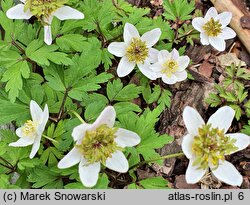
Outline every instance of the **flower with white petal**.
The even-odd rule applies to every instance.
[[[182,145],[182,149],[187,158],[190,160],[186,173],[186,179],[187,183],[194,184],[201,180],[209,169],[215,177],[219,180],[233,186],[241,186],[243,179],[241,175],[237,170],[230,162],[226,161],[224,155],[229,155],[245,148],[249,146],[250,142],[250,137],[244,134],[238,133],[230,134],[232,133],[226,133],[230,127],[234,117],[235,111],[227,105],[218,110],[211,116],[206,124],[205,123],[202,118],[196,110],[190,107],[185,107],[183,114],[183,119],[189,134],[183,137]]]
[[[27,120],[25,124],[21,127],[16,130],[16,134],[20,139],[17,141],[9,144],[9,146],[18,147],[23,147],[27,146],[32,145],[32,149],[29,157],[32,159],[35,155],[39,149],[40,145],[41,138],[46,125],[49,117],[49,112],[48,107],[49,106],[45,105],[44,112],[35,101],[31,100],[30,105],[30,111],[32,119],[33,120]]]
[[[158,61],[150,67],[153,71],[157,73],[158,77],[161,77],[164,83],[168,84],[172,84],[185,80],[187,77],[187,73],[185,69],[186,69],[190,61],[189,57],[187,56],[179,56],[179,52],[175,49],[173,49],[173,50],[170,54],[167,50],[163,50],[159,51],[158,56]]]
[[[124,147],[129,147],[134,146],[140,143],[140,137],[135,133],[131,131],[125,129],[119,128],[115,128],[114,126],[116,115],[115,109],[111,106],[107,106],[102,112],[93,124],[89,124],[85,123],[78,126],[74,128],[72,134],[73,138],[76,143],[73,149],[58,163],[58,167],[62,169],[70,167],[75,165],[79,163],[79,171],[80,179],[85,187],[93,187],[97,182],[100,170],[102,164],[110,169],[118,172],[123,173],[127,172],[129,167],[128,162],[125,156],[122,151]]]
[[[33,16],[37,17],[42,23],[44,26],[44,42],[49,45],[53,44],[52,43],[52,39],[51,24],[54,16],[61,20],[72,19],[82,19],[84,18],[84,14],[75,9],[72,8],[68,6],[63,6],[69,1],[67,0],[20,0],[22,3],[15,6],[9,9],[6,14],[8,18],[13,19],[29,19]]]
[[[200,17],[194,18],[192,22],[193,27],[200,32],[200,36],[201,42],[204,45],[208,45],[210,44],[215,48],[220,51],[224,51],[226,47],[225,40],[233,38],[237,35],[236,34],[231,28],[227,27],[227,26],[230,22],[232,18],[232,13],[230,12],[225,12],[218,14],[216,9],[212,6],[207,12],[204,18]]]
[[[117,69],[117,73],[119,77],[123,77],[129,75],[135,67],[137,65],[141,72],[147,77],[152,80],[155,80],[157,77],[155,73],[149,68],[150,64],[156,62],[157,58],[158,51],[151,47],[157,43],[161,35],[161,29],[157,28],[145,33],[141,37],[136,27],[129,23],[126,23],[124,29],[123,37],[125,42],[115,42],[111,43],[108,47],[108,51],[112,54],[118,57],[122,57]]]

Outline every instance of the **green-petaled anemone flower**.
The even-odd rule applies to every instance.
[[[44,42],[49,45],[51,45],[52,41],[51,24],[54,16],[61,20],[72,19],[82,19],[84,18],[84,14],[75,9],[72,8],[68,6],[64,6],[64,4],[69,0],[19,0],[23,3],[22,4],[18,4],[15,6],[9,9],[6,14],[9,19],[29,19],[33,16],[37,17],[42,23],[44,26]]]
[[[32,145],[32,149],[30,154],[30,158],[33,158],[39,149],[40,145],[41,138],[47,122],[49,117],[49,112],[48,107],[49,106],[45,105],[44,112],[35,101],[31,100],[30,105],[30,111],[32,119],[33,120],[27,120],[25,124],[20,128],[16,129],[16,134],[20,139],[17,141],[9,144],[9,146],[18,147],[22,147]]]
[[[239,186],[242,184],[243,178],[236,168],[229,162],[225,160],[224,155],[229,155],[245,148],[249,146],[250,142],[250,137],[244,134],[238,133],[231,134],[231,133],[225,134],[230,127],[234,117],[235,111],[227,105],[218,110],[211,116],[206,125],[202,118],[196,110],[190,107],[185,107],[183,114],[183,119],[189,134],[183,137],[182,145],[182,149],[187,158],[190,160],[186,173],[186,179],[187,183],[194,184],[201,180],[209,169],[215,177],[219,180],[233,186]]]
[[[119,128],[115,128],[114,125],[116,116],[116,112],[112,106],[109,106],[104,109],[100,115],[93,124],[89,124],[85,123],[78,126],[74,128],[72,135],[76,143],[73,149],[59,162],[58,167],[62,169],[67,168],[79,163],[79,172],[80,178],[84,186],[89,187],[93,187],[97,183],[98,177],[102,164],[110,169],[118,172],[123,173],[127,172],[129,167],[128,162],[125,156],[122,151],[124,147],[129,147],[134,146],[140,143],[140,137],[135,133],[131,131],[125,129]]]
[[[200,39],[202,44],[204,45],[208,45],[210,44],[215,48],[220,51],[224,51],[226,47],[225,40],[233,38],[237,35],[236,34],[231,28],[227,27],[227,26],[230,22],[232,18],[232,13],[228,12],[225,12],[218,14],[216,9],[212,6],[207,12],[204,18],[200,17],[197,17],[193,19],[192,24],[194,28],[200,32]]]
[[[127,76],[135,67],[137,65],[140,71],[148,78],[154,81],[157,77],[156,73],[152,71],[149,67],[151,63],[155,63],[157,60],[158,51],[152,47],[157,43],[160,38],[161,34],[161,29],[157,28],[145,33],[141,37],[138,31],[135,26],[129,23],[126,23],[124,29],[123,37],[125,42],[112,42],[108,47],[108,51],[112,54],[118,57],[122,57],[118,66],[117,71],[118,76],[121,77]]]

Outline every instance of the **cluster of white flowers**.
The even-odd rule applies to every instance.
[[[225,134],[230,127],[235,114],[233,109],[227,106],[221,108],[214,114],[210,118],[206,125],[197,111],[190,107],[186,107],[183,114],[183,119],[189,133],[183,138],[182,147],[184,153],[190,161],[186,175],[186,179],[188,183],[198,183],[207,171],[211,171],[216,178],[228,184],[235,185],[241,185],[243,179],[239,172],[235,169],[233,165],[225,160],[224,156],[246,148],[250,144],[250,140],[249,136],[239,133],[233,134]],[[107,106],[93,124],[84,123],[74,128],[72,134],[75,144],[73,148],[58,164],[58,168],[67,168],[75,165],[79,163],[79,171],[80,179],[85,186],[90,187],[94,186],[98,182],[98,177],[102,164],[112,170],[123,173],[128,171],[129,167],[128,162],[122,151],[125,147],[137,146],[140,142],[140,137],[134,132],[124,129],[114,127],[116,116],[115,109],[111,106]],[[159,51],[153,48],[160,38],[161,34],[161,30],[157,28],[145,33],[141,37],[135,26],[126,22],[123,37],[125,42],[113,42],[108,47],[108,51],[114,55],[122,58],[117,69],[118,77],[123,77],[132,72],[136,65],[145,76],[152,80],[162,78],[163,82],[167,84],[173,84],[177,82],[185,80],[187,76],[186,68],[188,67],[190,60],[188,56],[179,56],[178,50],[174,49],[170,52],[163,50]],[[53,39],[50,26],[54,15],[60,20],[71,19],[84,19],[84,14],[68,6],[63,6],[66,1],[54,0],[51,6],[51,0],[43,1],[44,5],[38,0],[35,3],[30,0],[21,0],[22,4],[17,5],[7,11],[7,17],[14,19],[28,19],[35,15],[41,21],[44,26],[44,40],[46,44],[50,45]],[[194,28],[200,32],[201,43],[204,45],[210,44],[218,50],[221,51],[225,50],[225,39],[235,38],[235,32],[227,26],[231,20],[232,14],[228,12],[218,14],[215,8],[210,8],[204,18],[200,17],[194,19],[192,23]],[[43,111],[36,102],[30,101],[30,109],[32,120],[28,120],[24,125],[16,130],[16,134],[20,139],[14,143],[10,143],[10,146],[20,147],[32,145],[32,149],[30,154],[30,158],[34,157],[38,151],[40,146],[40,142],[47,122],[49,118],[49,112],[47,104]]]
[[[139,33],[135,26],[129,23],[126,23],[124,29],[123,37],[125,42],[115,42],[111,43],[108,47],[108,51],[112,54],[118,57],[122,57],[117,69],[117,73],[119,77],[123,77],[131,73],[135,66],[137,65],[140,71],[147,77],[152,80],[156,80],[158,78],[162,78],[163,82],[169,84],[173,84],[177,82],[185,80],[187,77],[187,73],[185,70],[189,64],[190,60],[188,56],[181,56],[180,58],[178,51],[175,49],[170,53],[166,50],[159,51],[151,47],[157,43],[160,38],[161,34],[161,30],[157,28],[145,33],[140,37]]]
[[[93,187],[97,182],[100,169],[102,164],[112,170],[122,173],[128,172],[129,167],[128,162],[122,151],[124,147],[130,147],[138,145],[140,142],[140,137],[134,132],[121,128],[114,127],[116,116],[115,109],[111,106],[107,106],[93,124],[84,123],[78,126],[73,129],[72,136],[75,142],[74,148],[58,163],[58,167],[62,169],[67,168],[79,163],[79,173],[82,183],[87,187]],[[16,130],[16,134],[20,139],[17,141],[9,144],[9,146],[20,147],[32,145],[32,149],[30,155],[31,160],[35,156],[39,149],[42,136],[49,117],[49,112],[48,107],[46,104],[43,112],[36,102],[32,100],[30,103],[30,111],[32,120],[27,120],[24,125]]]

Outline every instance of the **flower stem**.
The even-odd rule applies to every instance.
[[[0,162],[0,165],[8,169],[13,170],[14,168],[14,166],[9,162],[2,157],[0,157],[0,159],[6,164],[4,164]]]
[[[78,113],[72,110],[69,111],[72,112],[84,125],[85,122]]]
[[[136,167],[138,167],[148,163],[153,162],[160,160],[172,158],[182,156],[185,154],[182,152],[179,153],[171,154],[163,156],[162,156],[158,158],[153,159],[140,162],[130,167],[129,170],[134,169]]]
[[[57,143],[59,142],[45,135],[43,135],[43,137],[55,143]]]

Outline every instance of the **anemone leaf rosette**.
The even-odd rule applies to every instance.
[[[151,63],[155,63],[157,61],[157,57],[158,51],[151,47],[157,43],[161,35],[161,29],[157,28],[145,33],[141,37],[138,31],[135,26],[129,23],[126,23],[124,29],[123,37],[125,42],[115,42],[111,43],[108,47],[108,51],[112,54],[118,57],[122,57],[118,66],[117,71],[118,76],[121,77],[127,76],[135,67],[137,65],[140,71],[147,77],[152,80],[155,80],[157,77],[156,73],[152,71],[149,67]]]
[[[229,155],[244,149],[250,145],[250,137],[241,133],[226,133],[228,129],[229,129],[234,118],[235,112],[230,106],[224,106],[219,109],[211,116],[206,124],[205,123],[202,118],[196,110],[190,107],[185,107],[183,114],[183,119],[188,132],[188,134],[183,138],[182,145],[182,149],[187,158],[190,160],[186,173],[186,182],[192,184],[199,182],[203,177],[207,171],[211,171],[213,175],[220,181],[233,186],[239,186],[242,184],[243,178],[236,168],[229,162],[225,160],[225,155]]]
[[[33,158],[39,149],[40,145],[41,138],[43,133],[49,117],[49,112],[48,107],[49,106],[45,105],[44,112],[35,101],[31,100],[30,105],[30,111],[32,119],[33,120],[27,120],[25,124],[21,127],[16,130],[16,134],[20,139],[17,141],[9,144],[9,146],[18,147],[22,147],[32,145],[32,149],[29,158]]]
[[[29,19],[33,16],[37,17],[41,22],[44,26],[44,42],[49,45],[51,45],[53,40],[52,35],[51,28],[51,24],[54,16],[61,20],[72,19],[83,19],[85,15],[77,10],[65,5],[68,1],[69,0],[20,0],[22,3],[15,6],[9,9],[6,14],[9,19]]]
[[[78,126],[73,129],[72,135],[75,142],[76,142],[74,148],[58,163],[58,167],[61,169],[67,168],[75,165],[79,163],[79,171],[80,179],[85,187],[93,187],[97,183],[98,177],[102,164],[110,169],[118,172],[123,173],[127,172],[129,167],[128,162],[125,156],[122,151],[124,147],[129,147],[134,146],[140,143],[140,137],[135,133],[131,131],[125,129],[119,128],[114,127],[116,115],[115,109],[111,106],[109,106],[104,109],[100,115],[93,124],[89,124],[85,123]]]
[[[156,72],[159,78],[162,78],[163,82],[167,84],[172,84],[185,80],[187,77],[187,73],[185,69],[186,69],[190,61],[189,57],[187,56],[179,56],[179,52],[175,49],[173,49],[173,50],[170,54],[167,50],[163,50],[159,51],[158,56],[158,61],[150,67],[154,72]]]
[[[217,10],[213,7],[211,7],[207,12],[204,18],[200,17],[197,17],[193,19],[192,24],[194,28],[200,32],[200,38],[201,42],[203,45],[207,45],[211,44],[214,48],[220,51],[224,51],[226,47],[226,45],[225,40],[235,38],[236,34],[233,29],[232,29],[226,26],[230,23],[230,22],[232,18],[232,13],[230,12],[225,12],[218,14]]]

